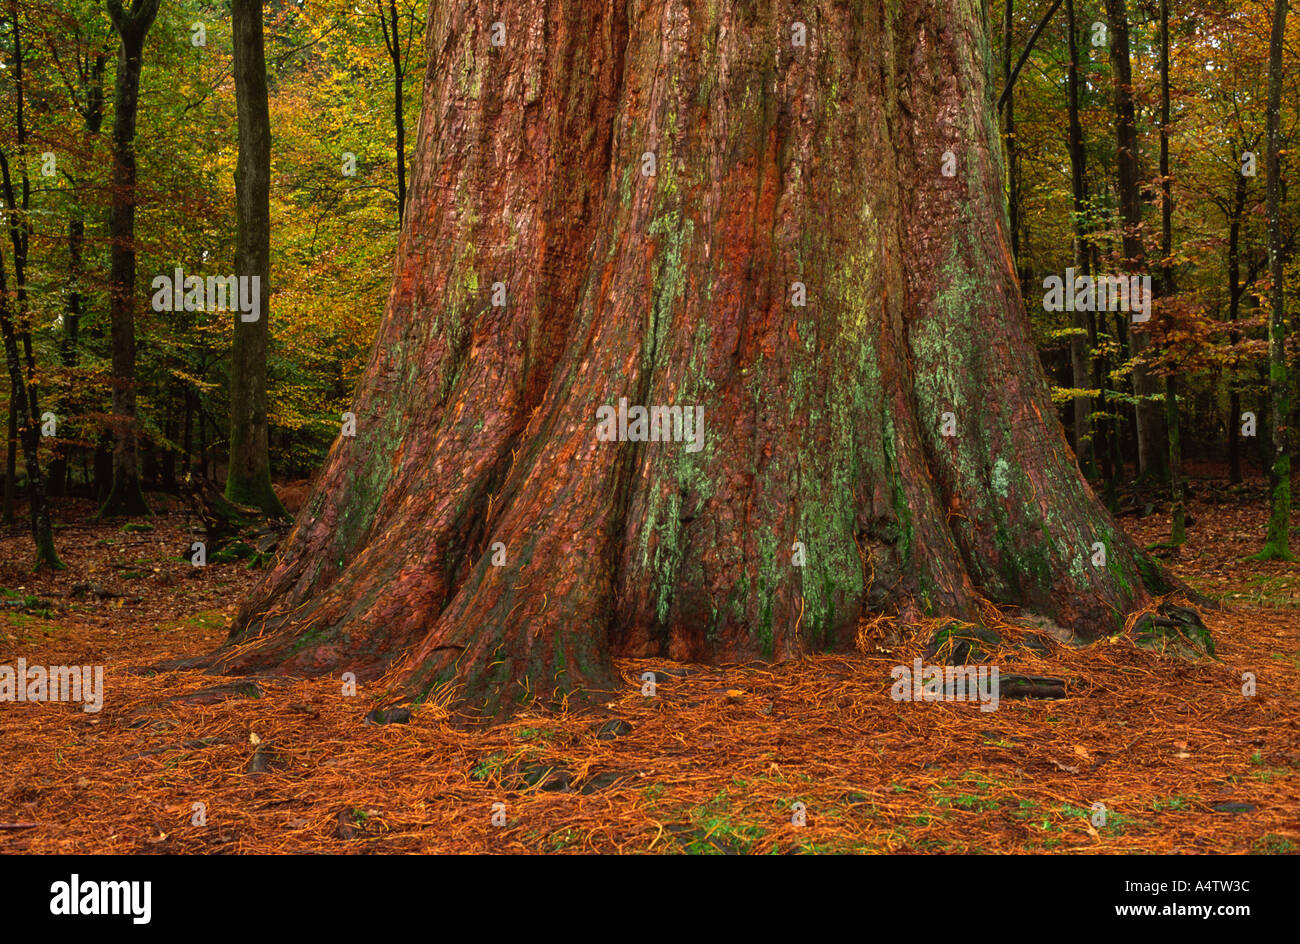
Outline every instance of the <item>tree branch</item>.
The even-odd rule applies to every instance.
[[[1060,7],[1062,0],[1053,0],[1052,5],[1031,35],[1002,92],[997,104],[997,108],[1000,113],[1010,95],[1019,74],[1029,57],[1039,36],[1056,11]]]

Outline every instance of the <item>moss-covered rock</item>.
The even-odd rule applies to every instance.
[[[253,547],[241,540],[236,540],[212,554],[210,558],[210,563],[231,563],[236,561],[247,560],[258,554]]]
[[[1162,603],[1155,613],[1148,613],[1139,618],[1133,629],[1133,636],[1136,646],[1163,654],[1193,660],[1205,657],[1215,657],[1215,645],[1210,633],[1196,610]]]
[[[962,665],[986,661],[990,652],[1001,643],[999,633],[983,625],[952,621],[937,630],[929,642],[925,654],[926,660],[939,661],[949,665]]]

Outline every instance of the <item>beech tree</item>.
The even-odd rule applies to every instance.
[[[1129,21],[1126,0],[1105,0],[1110,33],[1108,45],[1113,74],[1116,141],[1116,185],[1122,225],[1123,269],[1136,274],[1145,267],[1145,251],[1141,234],[1142,212],[1141,180],[1130,52]],[[1140,476],[1162,482],[1168,479],[1166,434],[1160,400],[1160,383],[1148,366],[1147,360],[1151,339],[1147,327],[1130,326],[1127,330],[1131,355],[1135,362],[1133,368],[1133,391],[1136,399],[1135,422]],[[1117,322],[1122,340],[1124,334],[1123,322]]]
[[[884,612],[904,622],[932,614],[978,624],[985,601],[1012,606],[1080,641],[1120,631],[1127,614],[1170,586],[1093,496],[1064,437],[1031,341],[1010,247],[985,4],[971,0],[869,0],[839,4],[702,4],[676,0],[529,0],[503,6],[463,0],[435,0],[428,23],[429,67],[393,284],[371,358],[341,432],[278,560],[240,610],[229,644],[208,661],[218,671],[354,672],[362,680],[383,676],[391,699],[445,696],[495,715],[518,703],[619,688],[612,655],[705,661],[774,660],[850,644],[862,617]]]
[[[136,378],[135,373],[136,351],[135,331],[136,277],[135,219],[137,166],[134,147],[144,40],[156,16],[160,0],[134,0],[125,8],[121,0],[106,0],[113,26],[120,37],[114,99],[112,203],[108,223],[111,252],[109,288],[112,347],[112,420],[113,428],[112,487],[101,509],[101,515],[149,513],[140,482]]]
[[[1270,45],[1267,120],[1267,194],[1266,201],[1269,273],[1270,277],[1269,356],[1268,392],[1272,424],[1272,450],[1270,471],[1270,515],[1264,547],[1257,556],[1261,559],[1293,559],[1289,541],[1290,535],[1291,500],[1292,400],[1286,349],[1287,322],[1285,300],[1285,276],[1281,227],[1281,163],[1280,124],[1283,47],[1288,0],[1275,0]]]
[[[396,0],[388,0],[388,9],[385,10],[384,0],[374,0],[380,28],[391,65],[394,88],[393,116],[394,120],[396,168],[396,204],[399,223],[403,215],[407,183],[406,158],[406,134],[404,110],[405,84],[409,68],[411,44],[416,31],[419,0],[414,0],[414,4],[400,13]],[[403,38],[401,31],[403,17],[408,22],[407,35]]]
[[[229,467],[225,491],[226,498],[260,508],[266,515],[289,517],[271,486],[267,392],[267,357],[270,290],[270,213],[269,204],[271,139],[263,33],[262,0],[232,0],[232,25],[239,150],[236,177],[237,239],[236,268],[238,276],[257,280],[261,296],[258,319],[246,322],[241,312],[235,315],[230,369],[231,395]]]
[[[1091,276],[1087,215],[1088,211],[1087,170],[1086,152],[1080,116],[1080,61],[1075,13],[1073,0],[1065,0],[1065,24],[1067,36],[1068,64],[1066,90],[1068,147],[1071,169],[1071,211],[1074,267],[1081,275]],[[1089,347],[1095,349],[1097,329],[1095,312],[1073,311],[1070,350],[1072,383],[1077,392],[1093,388],[1097,373],[1095,359],[1089,357]],[[1095,473],[1096,449],[1093,424],[1094,405],[1091,397],[1076,393],[1072,398],[1072,421],[1076,454],[1085,473]]]
[[[53,529],[44,477],[38,460],[42,416],[38,403],[38,376],[33,349],[28,284],[28,269],[31,231],[30,208],[31,185],[26,168],[28,138],[25,117],[24,50],[17,1],[11,0],[7,13],[12,39],[12,61],[14,89],[14,123],[18,163],[16,187],[6,151],[0,147],[0,191],[12,249],[15,282],[13,300],[15,312],[11,314],[4,255],[0,250],[0,330],[11,393],[9,407],[9,454],[7,458],[6,504],[13,499],[16,458],[14,437],[20,437],[24,456],[33,537],[36,547],[36,568],[63,569],[53,542]]]
[[[1159,0],[1159,62],[1160,86],[1159,165],[1161,197],[1161,256],[1159,293],[1163,300],[1175,294],[1172,227],[1173,207],[1172,184],[1169,159],[1170,81],[1169,0]],[[1171,506],[1171,531],[1170,544],[1176,546],[1185,543],[1186,520],[1181,450],[1181,430],[1178,403],[1178,384],[1173,365],[1165,370],[1166,429],[1168,437],[1168,464]]]

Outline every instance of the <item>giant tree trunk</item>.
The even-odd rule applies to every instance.
[[[99,514],[148,514],[140,483],[135,358],[135,257],[134,228],[136,197],[136,165],[134,142],[144,39],[156,15],[160,0],[134,0],[127,10],[120,0],[108,0],[108,9],[120,42],[115,88],[114,121],[112,140],[114,167],[109,225],[111,252],[109,293],[112,348],[112,421],[113,431],[112,486]]]
[[[225,494],[227,499],[262,509],[268,516],[289,517],[273,490],[270,469],[266,377],[270,291],[269,280],[270,226],[269,203],[271,135],[263,41],[262,0],[233,0],[232,22],[239,144],[236,174],[237,239],[236,272],[240,277],[256,278],[261,289],[259,318],[246,322],[242,312],[235,314],[230,373],[231,406],[229,460]]]
[[[863,614],[980,616],[981,597],[1022,606],[1085,639],[1113,632],[1160,578],[1093,497],[1063,436],[1033,348],[1010,253],[983,7],[977,0],[883,0],[816,6],[546,0],[500,5],[435,1],[429,22],[430,69],[393,289],[355,403],[356,435],[339,437],[280,559],[242,608],[217,669],[388,674],[391,694],[419,698],[447,684],[455,697],[496,713],[519,701],[616,686],[611,655],[663,655],[682,660],[778,659],[849,643]],[[703,450],[678,442],[604,442],[597,437],[598,408],[631,404],[703,407]],[[504,18],[504,46],[491,46],[492,21]]]

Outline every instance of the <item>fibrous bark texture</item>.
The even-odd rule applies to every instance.
[[[459,699],[496,713],[522,700],[615,686],[611,655],[657,655],[686,660],[779,659],[849,643],[863,614],[979,616],[980,597],[1022,606],[1086,638],[1115,631],[1155,577],[1089,491],[1062,434],[1034,353],[1009,251],[982,5],[972,0],[859,0],[843,4],[530,1],[505,6],[452,0],[432,5],[424,107],[391,296],[355,402],[356,434],[338,439],[281,557],[243,608],[218,668],[381,674],[415,698],[448,685]],[[702,442],[604,441],[597,410],[627,404],[703,410]]]

